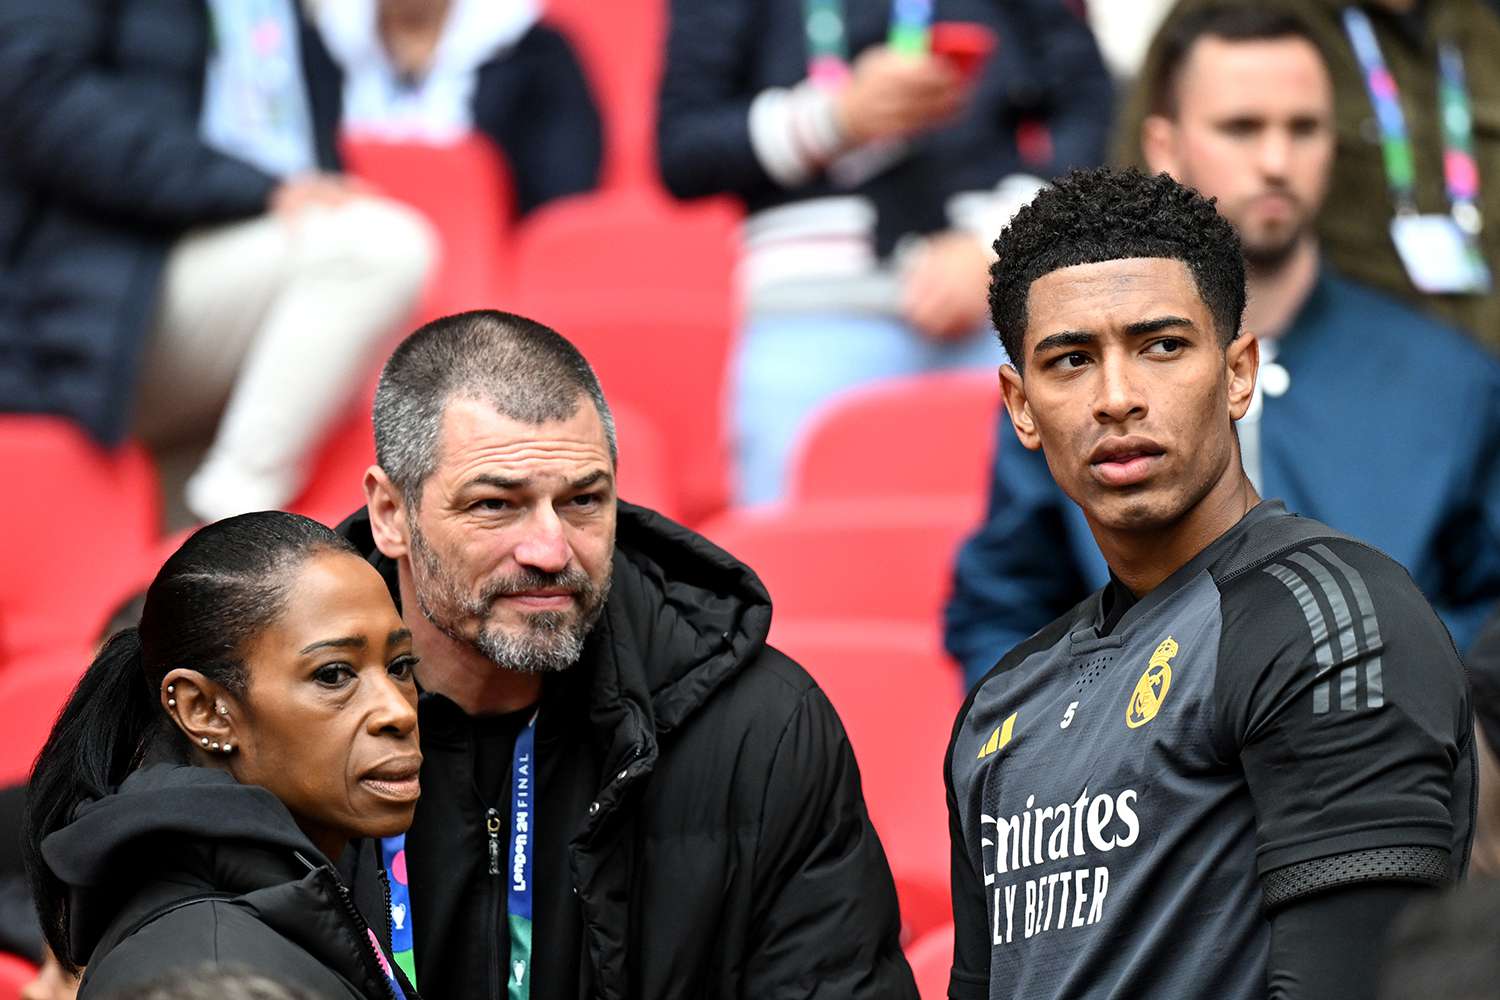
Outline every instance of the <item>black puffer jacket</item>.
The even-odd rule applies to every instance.
[[[371,926],[361,912],[379,916],[372,922],[386,956],[390,953],[389,929],[377,860],[369,849],[349,851],[350,877],[367,892],[357,903],[338,873],[300,831],[281,802],[263,788],[238,784],[225,771],[158,763],[133,773],[116,793],[82,807],[74,821],[45,839],[41,848],[47,865],[72,890],[72,933],[77,953],[89,956],[80,998],[122,995],[174,969],[211,965],[246,968],[328,1000],[388,1000],[393,994],[369,938]]]
[[[752,571],[699,536],[648,510],[621,503],[611,595],[573,673],[586,703],[586,736],[555,741],[559,753],[571,745],[593,771],[577,812],[552,824],[542,809],[538,834],[545,842],[565,841],[572,885],[556,887],[564,898],[575,892],[582,919],[581,961],[557,978],[576,978],[579,999],[615,1000],[829,998],[916,999],[916,989],[899,944],[899,917],[892,876],[862,799],[858,768],[834,708],[803,669],[766,643],[771,613],[770,598]],[[437,933],[424,954],[423,921],[448,925],[469,880],[461,861],[485,856],[484,814],[473,796],[472,728],[455,723],[452,703],[423,696],[423,798],[406,845],[416,920],[418,981],[431,997],[491,997],[496,986],[485,973],[496,937]],[[367,516],[361,511],[340,528],[396,588],[396,566],[375,551]],[[449,871],[452,884],[424,888],[415,852],[445,836],[430,869]],[[538,1000],[562,1000],[564,993],[539,960],[531,994]],[[538,744],[547,742],[548,702],[543,696]],[[547,941],[544,906],[537,940]]]

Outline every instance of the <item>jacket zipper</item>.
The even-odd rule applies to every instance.
[[[340,900],[347,914],[357,929],[371,932],[369,926],[353,903],[349,890],[338,876],[330,870],[330,874]],[[396,1000],[396,995],[390,980],[379,966],[379,962],[368,947],[360,947],[365,956],[365,963],[367,972],[373,971],[375,980],[382,984],[387,1000]],[[299,852],[295,852],[296,857],[311,871],[317,871],[319,867],[314,865]],[[390,913],[389,886],[382,876],[382,882],[385,887],[386,913]],[[369,941],[361,941],[361,945],[368,945]],[[378,936],[375,937],[376,947],[378,947]]]
[[[498,952],[499,930],[499,903],[498,888],[501,871],[501,856],[500,841],[501,819],[497,808],[491,807],[486,810],[486,821],[488,864],[488,872],[490,876],[490,900],[489,911],[491,923],[490,940],[495,943],[488,950],[490,954],[490,994],[493,1000],[501,1000],[501,964]]]

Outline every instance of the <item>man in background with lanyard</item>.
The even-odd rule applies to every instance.
[[[609,408],[586,361],[557,333],[517,315],[477,311],[435,320],[406,339],[384,367],[374,406],[377,464],[365,474],[367,506],[340,529],[386,578],[413,633],[423,756],[421,801],[408,834],[384,842],[395,958],[425,997],[471,1000],[648,1000],[667,997],[760,998],[809,994],[876,1000],[916,1000],[915,985],[902,954],[894,882],[862,800],[857,765],[832,706],[801,668],[766,644],[771,603],[753,572],[688,530],[617,499],[615,440]]]
[[[1244,465],[1256,488],[1285,501],[1290,509],[1366,539],[1406,567],[1463,649],[1500,596],[1500,363],[1457,331],[1343,274],[1322,252],[1315,228],[1335,157],[1334,104],[1330,74],[1304,20],[1279,9],[1220,2],[1172,19],[1158,42],[1157,75],[1143,82],[1152,110],[1139,137],[1148,165],[1216,200],[1216,209],[1236,228],[1246,260],[1249,298],[1244,323],[1259,339],[1261,368],[1253,403],[1236,427]],[[999,418],[991,497],[984,526],[961,552],[947,623],[947,645],[974,681],[992,666],[997,656],[1107,582],[1108,571],[1080,509],[1063,495],[1041,455],[1021,448],[1006,416]]]
[[[1346,276],[1403,298],[1460,327],[1492,350],[1500,347],[1500,59],[1500,18],[1485,0],[1369,0],[1353,5],[1344,0],[1233,0],[1258,7],[1273,6],[1303,18],[1326,57],[1334,84],[1338,152],[1319,231],[1325,257]],[[1130,102],[1120,128],[1117,155],[1123,162],[1145,166],[1134,141],[1149,110],[1140,94]],[[1142,79],[1154,78],[1163,54],[1154,44],[1142,68]],[[1182,0],[1169,18],[1170,22],[1217,0]]]

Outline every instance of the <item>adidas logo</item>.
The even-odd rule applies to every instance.
[[[997,727],[978,753],[978,759],[984,759],[1002,749],[1012,740],[1013,732],[1018,713],[1013,712],[1001,725]]]

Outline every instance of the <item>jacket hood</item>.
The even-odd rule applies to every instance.
[[[164,836],[202,843],[228,840],[269,848],[301,853],[317,866],[328,862],[297,826],[283,804],[265,788],[239,784],[229,773],[207,768],[155,763],[130,774],[117,792],[80,806],[72,822],[48,836],[42,843],[42,855],[57,878],[78,890],[107,885],[118,879],[122,862],[139,848],[158,845]]]

